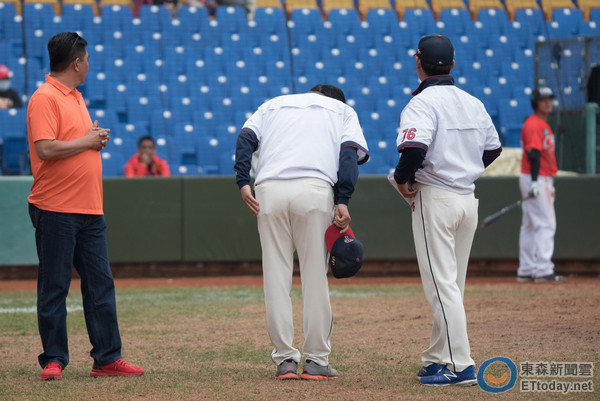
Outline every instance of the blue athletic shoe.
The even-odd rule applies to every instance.
[[[444,365],[433,363],[433,364],[426,366],[422,366],[418,372],[417,375],[419,377],[423,377],[432,376],[436,374]]]
[[[421,384],[432,386],[446,386],[450,385],[465,386],[471,386],[477,384],[477,380],[473,366],[467,368],[461,372],[452,372],[444,366],[435,375],[423,377],[420,380]]]

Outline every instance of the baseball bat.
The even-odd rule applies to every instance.
[[[532,197],[528,197],[517,201],[509,205],[504,207],[498,211],[486,217],[481,223],[481,227],[484,228],[500,218],[506,214],[511,210],[521,205],[523,201],[529,200]]]

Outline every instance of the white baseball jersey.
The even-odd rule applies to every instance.
[[[339,165],[339,155],[342,144],[348,143],[357,148],[359,164],[368,154],[368,148],[356,112],[349,106],[340,101],[315,92],[280,96],[264,103],[244,124],[244,128],[249,128],[255,133],[259,142],[258,150],[260,155],[256,169],[255,185],[270,179],[318,178],[327,181],[332,185],[336,184]]]
[[[427,152],[421,168],[415,174],[416,182],[448,190],[460,194],[472,193],[475,187],[474,182],[484,171],[482,156],[485,150],[493,150],[501,147],[498,135],[491,119],[481,101],[453,85],[436,85],[427,87],[417,96],[413,97],[401,113],[400,127],[397,143],[398,150],[413,147],[423,148]]]

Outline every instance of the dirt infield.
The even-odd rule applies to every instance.
[[[517,387],[501,395],[487,394],[480,387],[432,389],[419,385],[414,376],[420,365],[420,353],[428,344],[431,327],[431,315],[418,277],[356,277],[340,280],[330,279],[335,324],[331,362],[340,372],[340,380],[326,383],[279,382],[273,378],[274,367],[269,358],[271,350],[266,329],[261,277],[256,275],[200,278],[119,278],[115,280],[126,358],[148,369],[143,378],[106,381],[89,380],[89,342],[80,305],[79,280],[73,280],[71,295],[79,308],[69,314],[69,335],[72,359],[61,383],[41,383],[38,378],[40,370],[35,361],[40,348],[35,316],[35,280],[0,280],[0,301],[33,311],[0,314],[0,350],[4,363],[0,368],[0,400],[57,399],[205,400],[272,400],[291,395],[297,399],[334,400],[420,400],[457,399],[464,401],[491,399],[514,400],[597,400],[597,392],[561,394],[523,392]],[[600,330],[597,312],[600,307],[600,278],[570,276],[565,284],[518,284],[513,277],[469,277],[466,284],[465,301],[472,355],[478,366],[494,357],[504,356],[517,363],[527,362],[592,363],[599,367],[600,355],[597,347]],[[292,289],[295,320],[301,323],[302,309],[299,287]],[[302,324],[295,326],[295,344],[302,345]],[[595,370],[591,380],[597,382]]]

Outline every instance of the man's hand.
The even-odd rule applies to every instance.
[[[539,186],[537,181],[532,181],[528,195],[533,198],[537,198],[539,194]]]
[[[338,204],[335,213],[334,224],[341,229],[340,233],[344,232],[348,229],[351,219],[348,209],[348,206],[345,204]]]
[[[418,190],[414,189],[410,186],[409,182],[407,182],[403,184],[397,184],[397,186],[401,194],[406,198],[411,198],[415,196],[417,194]]]
[[[143,164],[150,165],[153,163],[153,159],[151,154],[144,152],[139,154],[139,162]]]
[[[260,206],[258,201],[253,197],[251,189],[249,185],[246,185],[240,188],[240,193],[243,201],[246,206],[251,213],[255,216],[257,216],[260,210]]]
[[[110,138],[108,135],[111,129],[106,129],[99,127],[98,121],[96,119],[92,126],[86,134],[86,136],[90,144],[90,148],[100,151],[106,147],[107,143]]]

